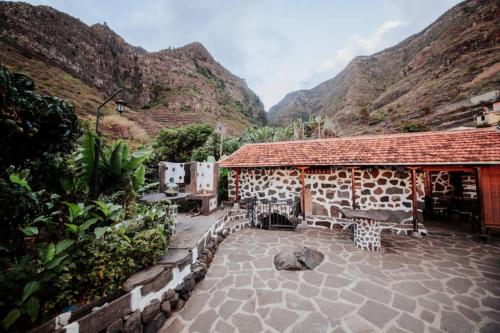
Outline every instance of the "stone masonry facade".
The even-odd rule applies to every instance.
[[[451,174],[448,172],[442,171],[440,172],[434,173],[431,175],[432,185],[432,192],[434,196],[445,198],[448,198],[453,196],[455,192],[455,188],[453,184],[452,185]],[[465,173],[460,175],[460,181],[462,185],[462,194],[463,198],[468,199],[477,199],[476,184],[475,175],[470,173]]]
[[[412,196],[411,171],[407,169],[387,166],[388,167],[364,168],[358,168],[354,170],[356,194],[355,199],[358,209],[372,209],[383,210],[391,212],[393,222],[406,223],[411,223],[412,217]],[[343,167],[324,167],[317,169],[311,169],[306,172],[305,179],[306,214],[327,216],[335,218],[339,217],[338,208],[352,208],[352,169]],[[300,172],[294,168],[246,168],[240,170],[239,181],[239,195],[242,200],[256,195],[258,199],[283,200],[301,196]],[[417,186],[419,211],[422,211],[424,199],[424,189],[423,174],[417,172]],[[231,170],[229,177],[229,197],[235,199],[235,186],[236,170]]]

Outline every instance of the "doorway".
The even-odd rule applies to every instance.
[[[425,208],[424,213],[425,223],[428,228],[439,230],[455,231],[481,233],[480,209],[478,198],[478,194],[477,177],[474,169],[470,168],[455,167],[451,168],[424,168],[425,192]]]

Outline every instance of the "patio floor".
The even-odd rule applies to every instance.
[[[438,235],[418,240],[403,236],[383,235],[383,250],[375,254],[354,248],[350,233],[324,229],[300,228],[295,232],[245,229],[229,236],[221,243],[205,279],[198,284],[183,309],[173,315],[160,332],[292,332],[296,333],[313,332],[500,332],[500,244],[487,244],[476,242],[464,234]],[[284,247],[303,245],[317,249],[325,254],[325,261],[313,271],[293,272],[275,270],[272,257]]]

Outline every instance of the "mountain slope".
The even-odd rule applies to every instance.
[[[162,127],[172,127],[195,122],[204,122],[213,124],[220,118],[231,133],[238,133],[245,127],[264,124],[267,117],[260,99],[249,89],[244,81],[231,73],[218,63],[200,43],[192,43],[183,47],[150,53],[141,48],[130,45],[105,24],[96,24],[89,27],[79,20],[47,6],[34,6],[24,3],[0,2],[0,62],[31,75],[36,82],[50,80],[50,72],[61,70],[68,74],[59,78],[63,81],[56,87],[46,83],[43,88],[49,93],[75,101],[79,115],[95,113],[95,103],[81,103],[81,92],[73,86],[73,90],[65,88],[77,82],[80,87],[94,95],[94,100],[100,100],[120,87],[125,88],[120,97],[128,102],[130,108],[136,110],[134,116],[150,133],[155,133]],[[42,67],[23,65],[38,62]]]
[[[401,125],[417,120],[432,130],[470,123],[471,117],[470,113],[463,110],[464,103],[458,103],[450,107],[449,103],[456,103],[477,94],[498,88],[500,84],[500,12],[498,0],[474,0],[461,3],[448,11],[437,20],[421,32],[408,38],[394,47],[382,51],[371,56],[356,57],[337,76],[320,84],[312,89],[289,93],[284,99],[270,109],[268,116],[270,123],[283,124],[298,118],[307,118],[311,115],[320,115],[333,121],[339,135],[398,131]]]

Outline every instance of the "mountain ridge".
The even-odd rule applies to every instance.
[[[0,61],[10,67],[24,72],[23,63],[35,59],[50,66],[54,66],[69,74],[91,88],[102,99],[120,87],[124,89],[120,97],[128,102],[130,107],[141,117],[151,123],[156,122],[158,126],[150,126],[147,130],[153,134],[163,127],[174,127],[195,122],[205,122],[213,125],[219,120],[223,122],[230,133],[238,133],[246,127],[262,125],[266,123],[266,114],[262,103],[259,98],[246,84],[244,80],[233,74],[216,61],[206,48],[200,42],[193,42],[178,48],[171,48],[150,52],[139,46],[134,46],[128,43],[105,23],[97,23],[89,26],[78,19],[48,6],[33,6],[25,3],[13,2],[0,2],[0,42],[5,53],[0,53]],[[42,73],[31,71],[35,83],[46,79]],[[46,87],[47,92],[56,95],[64,94],[63,87],[57,90]],[[90,106],[76,112],[89,115],[95,112]],[[78,93],[69,98],[78,99]]]
[[[362,134],[378,132],[398,132],[401,126],[409,122],[419,122],[429,129],[441,129],[471,123],[471,114],[459,108],[453,111],[444,111],[446,105],[466,99],[475,94],[498,88],[500,81],[499,48],[500,34],[500,10],[496,1],[473,0],[460,3],[443,14],[435,21],[421,31],[388,48],[371,55],[355,57],[345,68],[334,77],[319,84],[311,89],[305,89],[289,93],[277,104],[269,110],[268,119],[272,124],[283,124],[299,118],[306,119],[310,116],[320,116],[330,120],[338,135]],[[454,119],[461,111],[467,119],[460,120]]]

